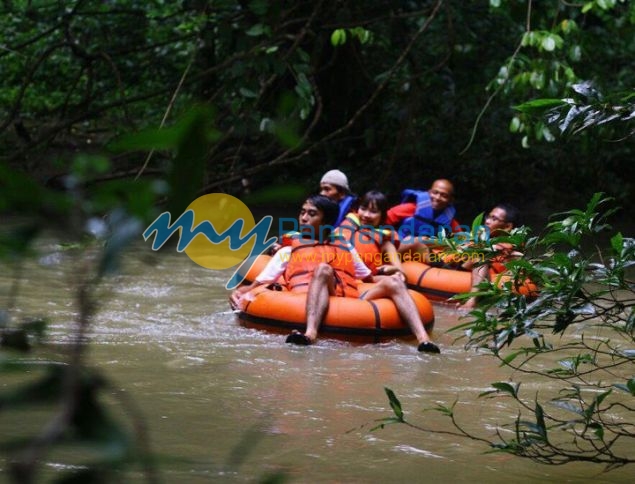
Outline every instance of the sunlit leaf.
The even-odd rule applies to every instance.
[[[543,49],[550,52],[554,50],[556,46],[556,42],[552,36],[548,36],[543,39],[541,44]]]
[[[616,254],[621,254],[624,243],[624,239],[621,233],[619,232],[614,236],[610,239],[611,246]]]

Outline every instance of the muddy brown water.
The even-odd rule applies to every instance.
[[[198,267],[184,255],[168,249],[157,253],[138,243],[126,257],[120,274],[105,282],[100,290],[101,306],[91,327],[88,360],[111,380],[115,388],[131,397],[142,410],[151,447],[160,457],[157,462],[161,482],[197,483],[210,482],[253,482],[280,471],[292,482],[374,483],[379,482],[582,482],[624,482],[633,475],[628,468],[602,475],[600,466],[581,464],[551,467],[503,454],[488,454],[486,445],[445,433],[422,432],[403,425],[392,425],[371,432],[378,419],[393,416],[384,388],[391,388],[401,400],[408,421],[427,428],[452,431],[447,418],[429,408],[456,403],[457,418],[468,431],[491,438],[496,428],[511,421],[518,409],[508,400],[477,398],[492,382],[510,379],[510,371],[500,368],[494,359],[467,349],[446,330],[458,323],[460,315],[451,306],[435,304],[436,329],[433,337],[443,350],[441,355],[417,354],[414,342],[398,340],[380,344],[358,344],[322,339],[313,347],[292,347],[284,343],[284,336],[241,327],[229,312],[225,284],[232,271],[214,271]],[[47,352],[59,358],[73,335],[75,316],[72,278],[75,268],[71,260],[51,243],[43,246],[43,255],[27,263],[14,317],[45,314],[50,317]],[[0,413],[1,436],[20,436],[31,423],[45,417],[34,411]],[[43,478],[72,468],[73,457],[52,452],[43,464]],[[549,381],[527,381],[528,394],[558,391]],[[120,474],[122,482],[141,482],[143,477],[138,468]],[[6,269],[0,276],[0,288],[5,298],[12,278]],[[110,402],[119,418],[128,418],[114,397]],[[0,482],[6,477],[7,460],[0,457]],[[0,380],[0,391],[8,390],[15,381]]]

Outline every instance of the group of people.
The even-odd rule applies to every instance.
[[[422,322],[415,304],[407,289],[401,263],[416,253],[422,261],[430,261],[440,246],[434,239],[440,233],[456,233],[460,231],[460,225],[455,216],[453,183],[445,179],[435,180],[427,191],[403,190],[401,204],[390,207],[386,195],[373,189],[357,199],[351,192],[346,175],[339,170],[330,170],[321,178],[319,194],[308,197],[303,203],[298,217],[299,233],[287,234],[283,243],[278,244],[271,260],[254,281],[233,291],[230,297],[232,308],[241,308],[244,296],[257,286],[276,283],[282,275],[289,290],[307,293],[306,310],[306,328],[304,332],[294,331],[287,337],[286,342],[300,345],[309,345],[316,342],[320,325],[328,310],[330,296],[353,297],[368,300],[388,297],[393,301],[401,317],[415,335],[419,352],[440,353],[439,347],[432,342]],[[512,205],[499,204],[490,211],[485,220],[485,225],[492,236],[511,229],[517,224],[518,212]],[[489,277],[490,263],[474,266],[467,262],[456,268],[472,271],[472,285],[475,292],[479,283]],[[376,283],[369,290],[360,293],[358,289],[359,281]],[[477,304],[473,296],[462,305],[470,309]],[[300,251],[311,251],[312,257],[299,257]]]

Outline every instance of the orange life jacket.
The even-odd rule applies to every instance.
[[[352,255],[349,251],[338,245],[328,243],[309,242],[298,237],[293,239],[291,243],[292,251],[284,274],[289,290],[297,292],[307,292],[309,283],[317,266],[321,263],[327,263],[334,269],[335,279],[335,296],[358,297],[357,282],[355,275],[355,268]]]
[[[373,275],[377,274],[378,267],[390,262],[384,259],[381,248],[383,244],[386,240],[390,240],[391,233],[377,228],[372,229],[361,225],[356,214],[348,214],[346,218],[336,230],[336,234],[342,236],[353,245],[364,263],[371,271]],[[396,237],[396,232],[392,232],[394,242],[398,245],[398,241],[394,240]]]
[[[293,240],[298,238],[301,236],[300,232],[295,231],[291,231],[283,234],[279,237],[279,242],[282,247],[292,246]]]
[[[514,250],[514,245],[510,243],[498,243],[497,246],[500,253],[490,260],[490,273],[499,274],[507,271],[507,268],[505,267],[505,263],[511,260],[511,254]]]

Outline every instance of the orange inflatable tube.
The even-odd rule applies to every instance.
[[[433,267],[420,262],[406,261],[402,265],[409,288],[422,293],[432,300],[437,301],[446,301],[456,294],[470,292],[471,288],[471,271],[465,271]],[[514,292],[523,295],[533,297],[537,296],[537,286],[528,280],[521,284],[513,287]],[[504,273],[500,274],[492,273],[491,277],[498,287],[503,287],[506,282],[513,282],[512,276]]]
[[[385,298],[370,301],[346,297],[330,297],[328,312],[318,331],[321,336],[360,342],[379,342],[397,338],[413,338],[410,328],[402,321],[393,301]],[[304,331],[306,324],[306,293],[298,293],[285,290],[279,286],[269,287],[259,286],[245,296],[246,303],[237,316],[240,323],[246,327],[269,330],[274,332],[287,333],[294,329]],[[434,325],[434,316],[432,304],[424,295],[416,291],[409,290],[427,331],[431,332]],[[260,256],[245,276],[248,281],[253,280],[266,264],[270,256]],[[359,288],[361,294],[373,285],[362,283]]]

